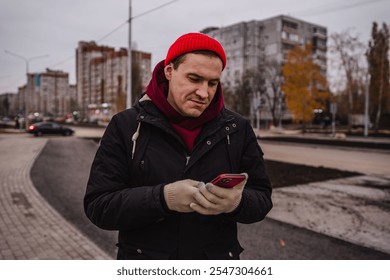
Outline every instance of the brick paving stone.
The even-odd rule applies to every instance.
[[[0,154],[0,260],[23,259],[59,260],[68,259],[111,259],[111,257],[94,244],[89,238],[84,235],[76,228],[68,222],[52,207],[47,202],[35,189],[30,178],[30,170],[35,160],[48,140],[44,138],[34,138],[24,135],[18,135],[1,139]]]

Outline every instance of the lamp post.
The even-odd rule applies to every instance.
[[[127,75],[128,73],[127,81],[128,79],[127,94],[127,98],[126,107],[129,108],[132,106],[132,48],[131,44],[132,36],[131,32],[132,26],[132,2],[133,1],[129,0],[129,17],[128,24],[129,22],[128,33],[128,70]]]
[[[29,107],[28,96],[29,98],[28,89],[28,80],[29,66],[29,62],[35,59],[44,58],[49,56],[47,55],[43,55],[27,58],[18,54],[5,50],[5,53],[23,60],[25,62],[26,68],[26,89],[24,94],[25,114],[25,129],[27,129],[29,124],[28,119],[29,111]]]
[[[369,122],[369,87],[370,79],[369,75],[367,75],[366,80],[364,92],[365,96],[364,121],[364,136],[366,137],[368,136]]]
[[[132,105],[132,52],[132,45],[131,47],[132,33],[131,31],[132,27],[132,20],[134,19],[150,13],[173,3],[174,2],[179,1],[177,0],[171,0],[171,1],[158,6],[152,9],[142,13],[133,17],[132,14],[132,0],[129,0],[129,17],[128,22],[129,26],[128,27],[128,58],[127,62],[128,66],[127,79],[128,86],[127,87],[127,98],[126,105],[129,109]]]

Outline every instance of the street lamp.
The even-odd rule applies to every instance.
[[[132,48],[131,44],[132,36],[131,32],[132,26],[132,2],[133,1],[129,0],[129,17],[128,24],[129,22],[128,33],[128,73],[127,71],[128,76],[127,97],[126,108],[130,108],[132,105]]]
[[[29,66],[29,62],[35,59],[44,58],[49,56],[47,55],[43,55],[27,58],[18,54],[5,50],[5,53],[23,60],[25,62],[26,66],[26,89],[24,94],[25,112],[25,129],[27,129],[29,124],[28,121],[29,110],[29,106],[28,97],[29,97],[28,90],[28,80]]]
[[[370,75],[368,74],[366,78],[365,88],[364,91],[365,95],[365,99],[364,122],[364,136],[366,137],[368,136],[369,120],[369,91]]]

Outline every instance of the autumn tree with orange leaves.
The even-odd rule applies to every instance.
[[[327,81],[325,76],[321,72],[320,66],[314,62],[313,57],[312,46],[309,44],[304,47],[296,46],[289,52],[287,62],[283,65],[282,70],[284,81],[282,88],[285,95],[286,104],[288,109],[293,115],[294,121],[302,124],[302,129],[305,133],[306,125],[314,119],[314,109],[321,109],[325,110],[327,101],[331,100],[332,96],[328,90]]]

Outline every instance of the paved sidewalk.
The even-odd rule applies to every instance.
[[[390,254],[390,213],[389,209],[390,195],[390,177],[370,176],[366,175],[313,183],[274,189],[273,194],[274,207],[268,216],[273,219],[347,241],[365,247],[374,249],[385,253]]]
[[[45,199],[37,192],[30,179],[30,170],[35,160],[45,145],[48,139],[19,137],[20,136],[0,138],[0,236],[0,260],[25,259],[63,260],[72,259],[112,259],[77,229],[67,221],[47,203]]]

